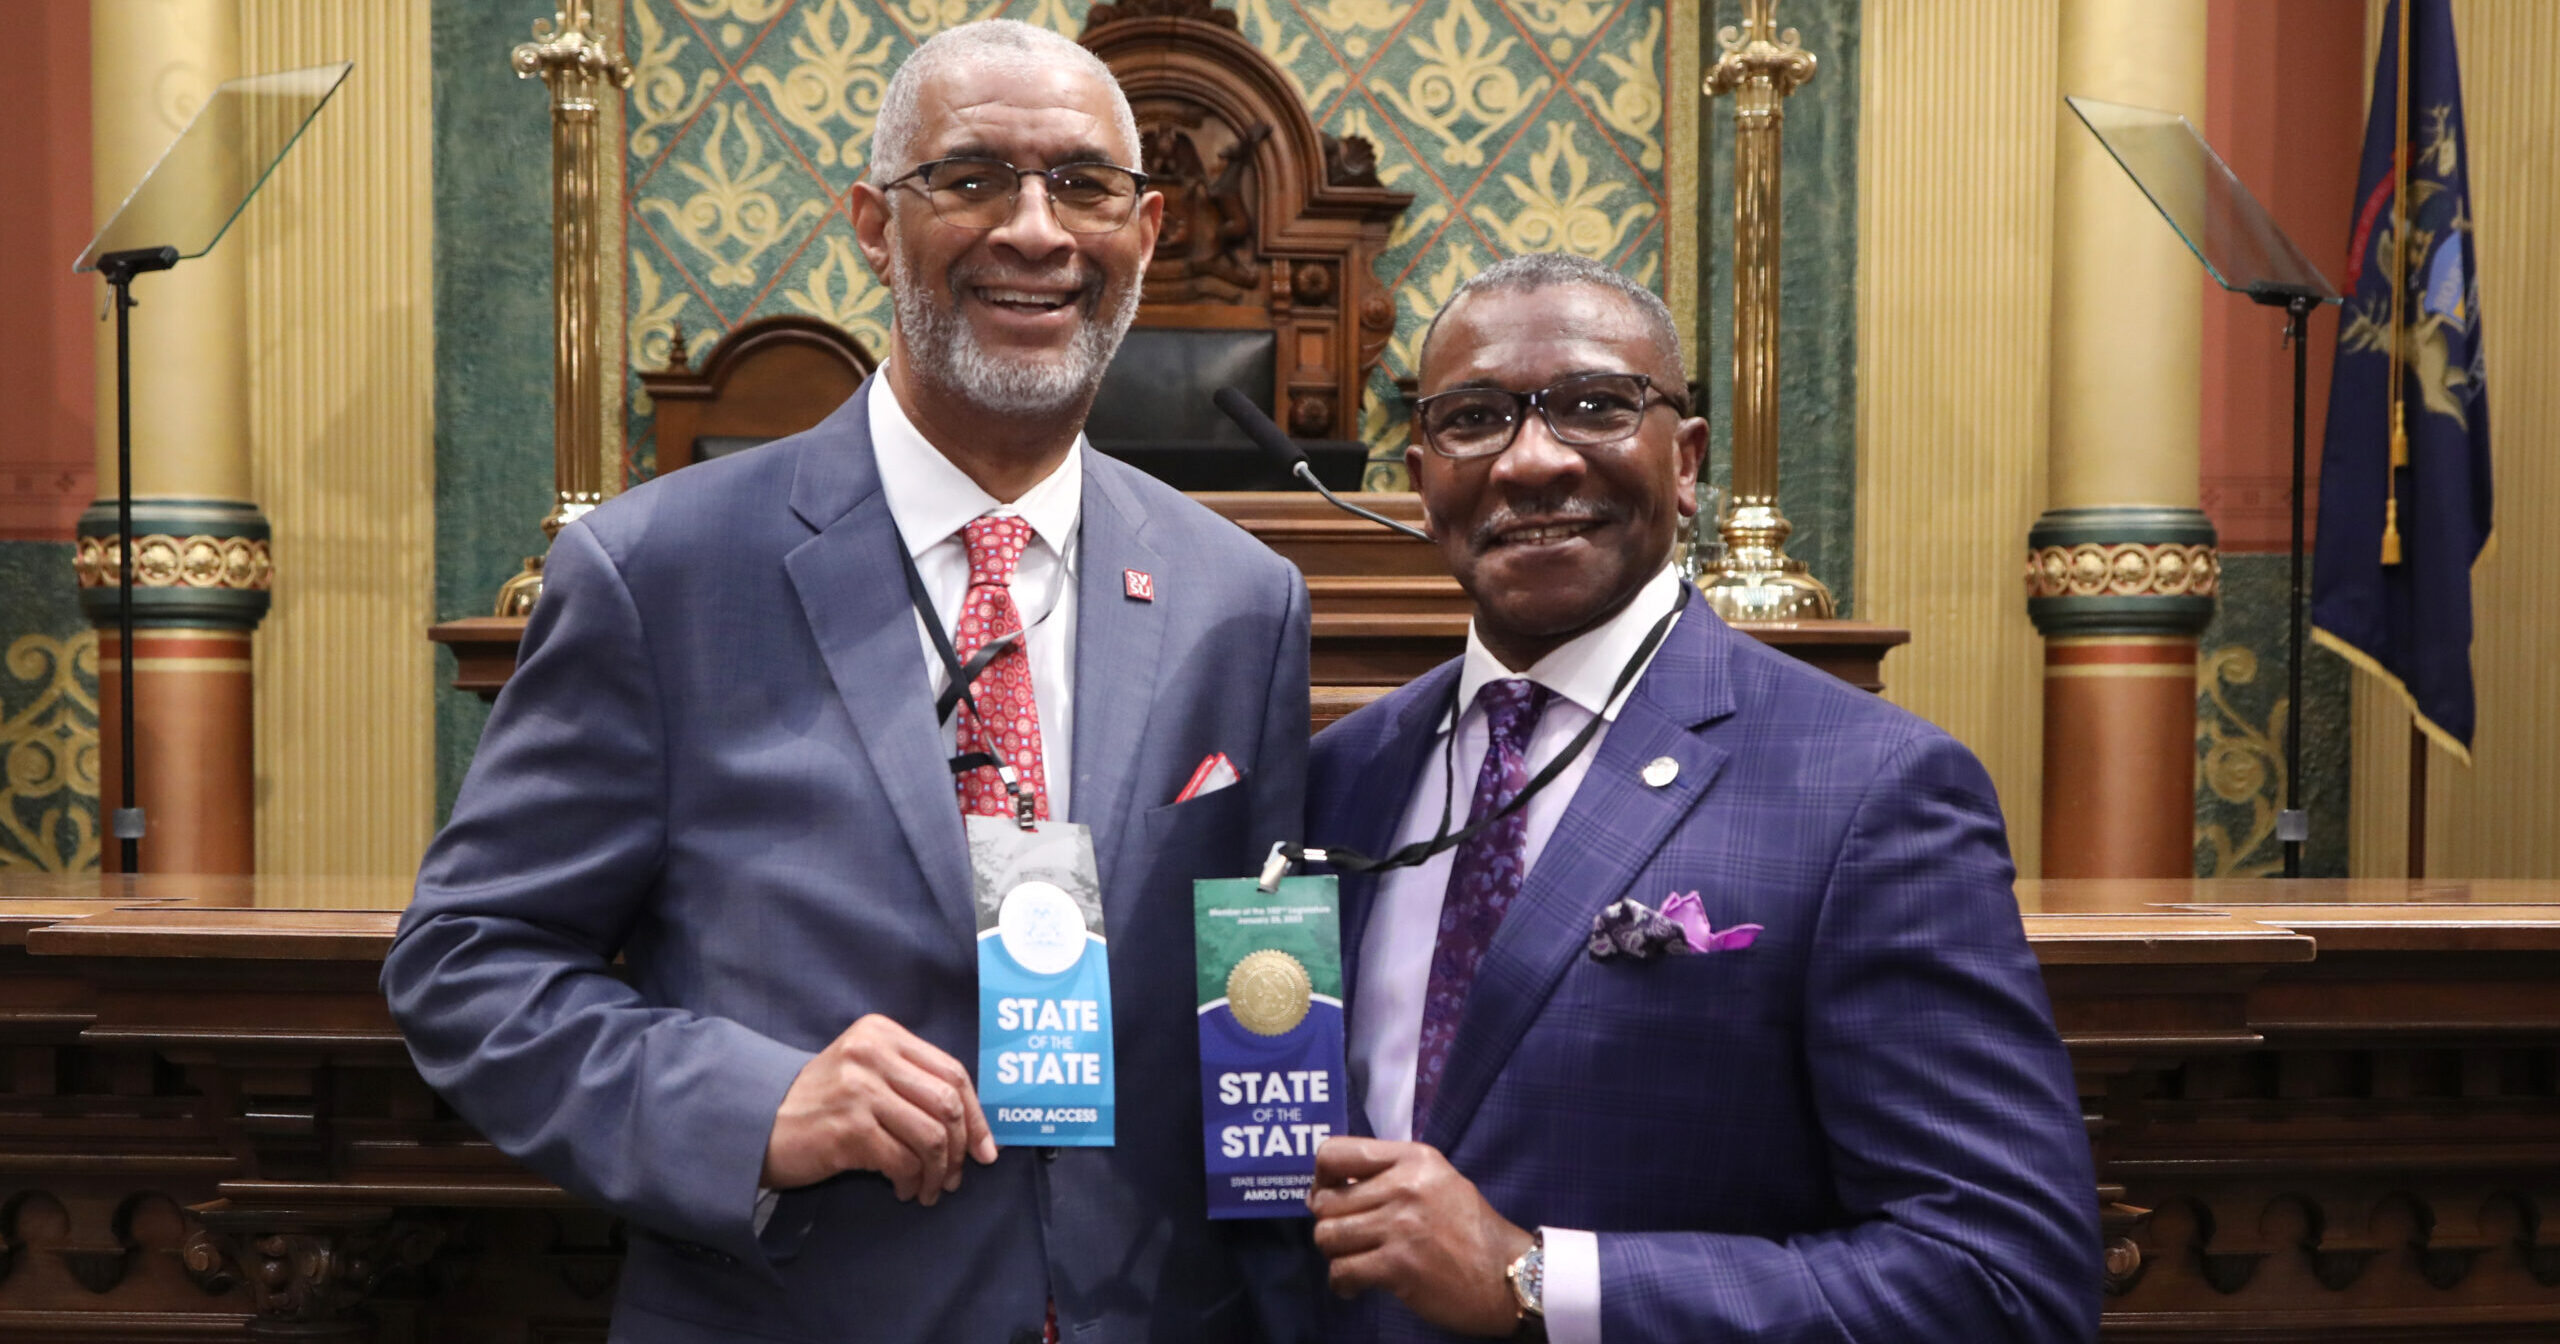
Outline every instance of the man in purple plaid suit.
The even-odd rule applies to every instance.
[[[1344,875],[1343,909],[1355,1128],[1319,1153],[1315,1238],[1339,1295],[1329,1333],[1346,1342],[1497,1337],[1637,1341],[2069,1342],[2095,1335],[2100,1271],[2094,1173],[2068,1064],[2011,890],[2013,871],[1991,783],[1970,753],[1930,724],[1728,629],[1671,568],[1672,543],[1693,502],[1708,427],[1685,411],[1678,338],[1659,298],[1594,262],[1538,255],[1500,262],[1459,290],[1426,336],[1409,467],[1446,561],[1475,604],[1467,654],[1338,723],[1314,743],[1307,842],[1406,862]]]

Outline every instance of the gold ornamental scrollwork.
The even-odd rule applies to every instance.
[[[2098,597],[2207,597],[2218,593],[2219,566],[2217,549],[2208,544],[2170,543],[2082,543],[2034,549],[2027,560],[2026,580],[2029,598]]]
[[[68,872],[95,871],[100,859],[95,803],[99,793],[97,705],[93,689],[97,676],[97,636],[93,630],[59,638],[33,632],[12,641],[0,663],[9,681],[0,684],[0,871]]]
[[[2273,839],[2287,781],[2284,731],[2290,697],[2278,695],[2262,720],[2253,719],[2231,699],[2230,687],[2254,684],[2261,668],[2256,653],[2245,645],[2228,645],[2205,652],[2198,660],[2197,681],[2200,698],[2197,732],[2199,782],[2224,804],[2250,810],[2243,830],[2236,836],[2224,820],[2201,821],[2197,833],[2198,849],[2214,878],[2265,877],[2281,871],[2281,862],[2269,842]]]
[[[189,588],[263,592],[271,590],[274,572],[269,541],[250,537],[202,535],[180,536],[154,533],[135,537],[135,586],[145,588]],[[82,588],[111,588],[119,585],[122,554],[116,538],[84,536],[77,541],[73,562],[77,585]]]

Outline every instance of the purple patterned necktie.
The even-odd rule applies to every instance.
[[[1509,908],[1524,886],[1527,820],[1524,810],[1507,816],[1457,847],[1450,872],[1428,981],[1416,1068],[1411,1132],[1419,1136],[1444,1073],[1476,970]],[[1516,678],[1487,682],[1476,696],[1489,722],[1489,740],[1468,813],[1469,825],[1506,807],[1528,782],[1526,747],[1552,692],[1528,680]]]

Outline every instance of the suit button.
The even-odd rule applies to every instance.
[[[1054,1162],[1058,1156],[1060,1150],[1055,1146],[1042,1146],[1039,1151],[1039,1156],[1043,1162]]]

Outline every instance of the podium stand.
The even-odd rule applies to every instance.
[[[137,873],[145,819],[137,801],[134,710],[134,538],[132,512],[129,313],[137,306],[131,287],[137,275],[166,270],[212,249],[352,68],[351,61],[227,81],[217,87],[172,145],[134,188],[73,265],[75,272],[95,271],[109,282],[116,325],[117,479],[117,546],[110,561],[116,575],[119,642],[118,703],[120,798],[111,820],[123,873]]]
[[[2220,287],[2286,311],[2285,340],[2294,352],[2291,452],[2291,556],[2286,725],[2286,797],[2277,822],[2285,878],[2300,878],[2302,845],[2308,839],[2308,818],[2301,806],[2301,717],[2305,607],[2305,417],[2308,315],[2318,304],[2341,302],[2339,295],[2181,114],[2068,95],[2065,101],[2145,194]]]

